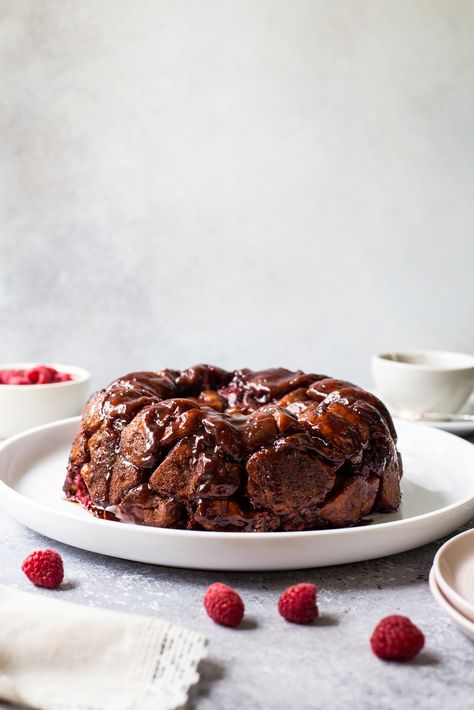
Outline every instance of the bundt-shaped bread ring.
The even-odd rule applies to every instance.
[[[371,512],[396,510],[400,503],[401,458],[396,449],[396,434],[390,414],[382,402],[372,394],[348,382],[279,368],[256,372],[246,369],[230,372],[208,365],[199,365],[183,371],[137,372],[119,378],[89,399],[72,447],[64,489],[67,498],[77,501],[97,515],[145,525],[221,531],[255,531],[294,530],[355,525]]]

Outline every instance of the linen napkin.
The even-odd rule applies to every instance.
[[[158,619],[87,607],[45,597],[38,593],[27,593],[0,586],[0,698],[23,706],[44,710],[172,710],[186,702],[189,687],[199,679],[197,668],[199,661],[207,655],[205,638],[196,633]]]

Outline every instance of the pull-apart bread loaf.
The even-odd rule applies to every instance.
[[[288,531],[357,525],[369,513],[396,510],[400,504],[401,457],[396,448],[396,434],[390,414],[378,398],[351,383],[319,375],[277,368],[256,372],[246,369],[228,372],[214,366],[199,365],[183,371],[137,372],[123,376],[89,398],[71,450],[64,490],[66,497],[78,502],[101,517],[114,517],[128,522],[161,527],[219,531]]]

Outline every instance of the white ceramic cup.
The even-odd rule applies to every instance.
[[[90,375],[85,369],[71,366],[53,363],[45,363],[59,371],[69,373],[75,378],[69,381],[47,384],[23,385],[14,385],[0,384],[0,438],[6,438],[24,430],[38,426],[46,423],[80,414],[88,394]],[[0,363],[0,370],[29,369],[39,363],[24,362],[18,363]]]
[[[445,351],[412,349],[380,353],[372,356],[372,371],[377,393],[396,414],[407,417],[421,415],[428,412],[455,413],[466,403],[474,387],[474,355]]]

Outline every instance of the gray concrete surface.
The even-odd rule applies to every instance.
[[[62,591],[36,590],[36,593],[88,605],[157,616],[202,632],[210,639],[209,659],[201,664],[201,681],[193,690],[186,710],[291,710],[393,710],[403,708],[466,710],[472,706],[474,681],[473,659],[474,644],[457,630],[431,596],[427,580],[433,557],[441,541],[403,554],[356,564],[304,571],[269,573],[215,573],[155,567],[96,555],[53,542],[32,532],[0,513],[0,580],[7,585],[31,591],[31,586],[20,570],[22,559],[33,549],[51,545],[60,551],[65,561],[66,580]],[[379,618],[392,613],[407,614],[426,634],[426,648],[415,661],[407,664],[387,664],[373,657],[367,639]],[[202,598],[207,586],[215,580],[227,582],[239,590],[245,601],[247,613],[241,629],[231,630],[216,626],[206,616],[202,606]],[[288,624],[279,617],[276,608],[277,598],[286,585],[303,581],[315,581],[319,587],[320,619],[313,625],[304,627]]]

